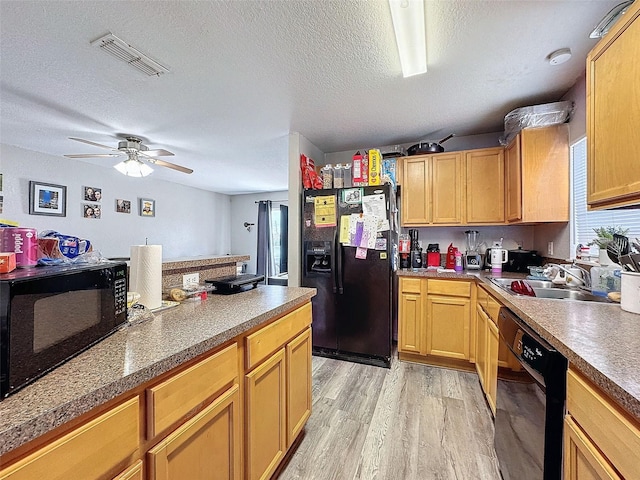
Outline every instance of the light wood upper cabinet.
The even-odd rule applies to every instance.
[[[239,422],[239,388],[236,384],[218,398],[210,405],[192,419],[183,425],[156,446],[150,450],[148,455],[151,480],[209,479],[232,480],[240,480],[240,440],[241,430]]]
[[[502,147],[467,151],[465,155],[466,171],[466,224],[486,224],[505,223],[505,188],[504,151]]]
[[[442,225],[452,225],[461,224],[463,220],[463,206],[464,186],[462,152],[457,152],[409,157],[404,159],[402,189],[402,225],[407,226]]]
[[[408,158],[404,159],[403,176],[401,191],[402,199],[401,205],[402,221],[402,225],[422,225],[430,223],[431,219],[430,192],[430,157],[418,156],[420,157]]]
[[[463,178],[462,166],[463,164],[461,152],[453,152],[455,153],[439,154],[431,157],[432,184],[432,224],[459,224],[463,222],[462,208],[464,184],[462,180]]]
[[[525,129],[519,132],[505,151],[506,189],[506,207],[507,221],[529,223],[569,221],[569,162],[568,129],[567,123],[545,127]]]
[[[628,205],[640,204],[640,119],[640,2],[635,2],[590,53],[587,58],[587,200],[589,207],[597,209]]]

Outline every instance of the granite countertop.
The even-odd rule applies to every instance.
[[[250,255],[222,255],[218,256],[213,255],[207,256],[186,257],[162,260],[162,270],[172,270],[182,268],[190,268],[202,266],[216,265],[246,261],[250,259]]]
[[[580,371],[640,421],[640,336],[640,315],[622,311],[620,304],[550,299],[540,299],[510,294],[491,282],[491,272],[438,273],[434,271],[420,270],[416,272],[409,270],[399,270],[397,275],[436,278],[476,280],[568,359],[571,365]],[[525,278],[522,274],[502,272],[502,278]]]
[[[118,396],[180,365],[289,310],[303,305],[315,295],[315,289],[297,287],[259,286],[254,289],[234,295],[211,295],[204,301],[186,302],[174,308],[155,314],[154,318],[132,325],[127,325],[91,348],[19,391],[0,402],[0,454],[10,451]]]

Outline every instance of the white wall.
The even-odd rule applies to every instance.
[[[288,191],[281,191],[279,192],[270,192],[255,194],[235,195],[231,197],[231,243],[236,251],[245,253],[250,255],[250,259],[247,263],[247,272],[252,273],[256,273],[257,241],[257,230],[258,208],[257,201],[264,200],[269,200],[286,205],[288,202]],[[244,226],[245,221],[254,224],[249,231]]]
[[[292,132],[289,136],[289,191],[288,198],[289,214],[288,237],[288,286],[300,286],[301,264],[301,229],[300,224],[301,212],[300,210],[302,189],[302,179],[300,171],[300,155],[302,154],[314,160],[316,165],[322,164],[325,154],[302,135],[297,132]]]
[[[500,146],[499,139],[503,132],[495,132],[493,133],[456,137],[449,140],[442,144],[446,152],[493,147]],[[372,148],[379,148],[382,153],[393,151],[393,146],[372,146],[370,145],[346,151],[329,153],[324,155],[324,161],[320,162],[316,161],[316,165],[343,163],[351,163],[353,155],[358,150],[364,150]],[[406,149],[419,142],[418,141],[400,145]],[[437,138],[435,139],[429,139],[426,141],[438,141],[443,138]]]
[[[168,259],[189,256],[235,254],[246,254],[250,252],[233,250],[230,235],[230,196],[154,179],[153,175],[143,178],[132,178],[124,176],[111,167],[103,167],[76,160],[72,160],[0,144],[0,171],[3,175],[4,210],[0,218],[17,221],[22,226],[35,228],[39,231],[50,229],[66,234],[86,238],[92,241],[94,248],[107,257],[129,257],[130,245],[147,243],[163,245],[163,258]],[[67,187],[67,217],[57,217],[29,215],[29,180],[63,185]],[[85,219],[82,214],[83,186],[100,187],[103,194],[101,219]],[[138,201],[139,197],[155,199],[156,203],[156,216],[152,218],[138,216]],[[131,214],[115,212],[115,201],[118,197],[132,202]]]
[[[485,243],[486,247],[490,247],[494,241],[498,241],[503,238],[503,247],[507,249],[517,249],[519,245],[528,250],[534,248],[533,226],[522,226],[510,225],[508,226],[491,226],[479,227],[475,226],[461,227],[438,227],[418,228],[419,241],[425,251],[429,243],[438,243],[440,248],[441,253],[445,253],[450,243],[457,247],[462,251],[466,251],[466,236],[464,232],[467,230],[477,230],[480,234],[480,241]],[[408,233],[409,228],[402,227],[400,233]],[[484,250],[478,252],[484,254]],[[543,254],[546,252],[538,252]]]

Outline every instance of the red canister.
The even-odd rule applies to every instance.
[[[0,251],[9,252],[15,252],[16,267],[32,267],[37,265],[38,257],[38,247],[37,230],[32,228],[9,227],[0,229]]]

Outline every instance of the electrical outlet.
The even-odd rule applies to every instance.
[[[199,283],[199,273],[193,273],[191,274],[187,274],[183,275],[183,288],[189,288],[187,287],[197,286]]]
[[[547,254],[551,256],[552,254],[553,256],[554,248],[554,243],[553,241],[549,241],[548,244]]]

